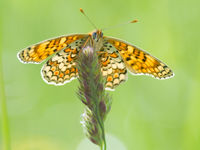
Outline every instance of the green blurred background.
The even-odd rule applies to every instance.
[[[148,76],[133,76],[129,74],[129,78],[127,82],[119,86],[114,92],[110,92],[113,98],[113,105],[105,123],[106,131],[108,135],[108,140],[109,150],[200,150],[200,56],[199,41],[200,13],[199,8],[200,2],[196,0],[143,0],[139,1],[129,0],[58,0],[17,0],[1,1],[1,27],[3,62],[3,69],[6,97],[10,124],[11,140],[13,150],[90,150],[99,149],[87,140],[84,140],[85,136],[80,123],[80,117],[83,112],[84,106],[77,98],[76,93],[78,84],[77,80],[62,86],[47,85],[42,79],[40,75],[40,70],[42,66],[33,64],[25,65],[19,62],[16,56],[17,52],[25,47],[46,39],[64,34],[75,33],[86,33],[94,29],[83,15],[79,12],[79,7],[83,8],[88,15],[99,28],[109,27],[121,23],[135,19],[140,21],[136,24],[131,24],[105,31],[103,35],[107,35],[123,39],[146,50],[166,63],[172,68],[175,73],[175,77],[167,80],[157,80]],[[0,150],[2,145],[2,135],[0,138]],[[119,146],[121,144],[123,148]]]

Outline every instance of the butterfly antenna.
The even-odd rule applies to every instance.
[[[136,19],[133,20],[125,23],[115,25],[107,28],[102,29],[105,31],[106,30],[115,28],[126,25],[127,24],[133,23],[137,23],[139,21]]]
[[[90,18],[86,15],[82,8],[80,8],[80,12],[84,15],[94,28],[97,29],[96,25],[92,22]]]

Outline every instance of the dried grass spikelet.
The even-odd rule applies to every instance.
[[[87,136],[92,142],[102,147],[106,145],[105,139],[104,126],[104,122],[107,115],[110,110],[111,106],[111,98],[105,90],[105,80],[102,75],[101,71],[101,67],[99,62],[98,57],[95,51],[92,47],[87,47],[83,49],[82,49],[77,60],[77,65],[79,76],[78,80],[79,80],[80,85],[77,93],[80,100],[84,103],[86,107],[84,112],[82,116],[82,120],[81,122],[83,126]]]

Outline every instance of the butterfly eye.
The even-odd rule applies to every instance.
[[[93,39],[95,39],[97,34],[95,31],[92,35],[93,37]]]

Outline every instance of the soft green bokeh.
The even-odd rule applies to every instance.
[[[79,11],[80,7],[84,9],[88,15],[99,28],[107,27],[128,21],[134,19],[139,19],[139,23],[135,24],[131,24],[105,31],[103,34],[120,38],[139,46],[168,64],[176,74],[174,78],[167,80],[157,80],[147,76],[133,76],[129,74],[129,78],[127,82],[119,86],[114,92],[110,92],[113,97],[113,103],[111,111],[105,123],[106,132],[114,136],[123,143],[127,150],[200,150],[200,54],[199,41],[200,13],[199,8],[200,2],[196,0],[143,0],[139,1],[129,0],[70,0],[17,0],[1,1],[1,14],[3,18],[1,23],[3,55],[3,70],[10,125],[12,146],[13,150],[79,150],[78,146],[85,137],[80,124],[80,116],[83,111],[83,105],[78,99],[75,92],[77,91],[78,81],[73,81],[63,86],[59,86],[47,85],[42,79],[40,75],[40,70],[42,66],[33,64],[25,65],[19,62],[16,56],[17,52],[23,48],[30,45],[49,38],[65,34],[74,33],[86,33],[94,29]],[[0,147],[2,144],[2,138],[0,135]]]

